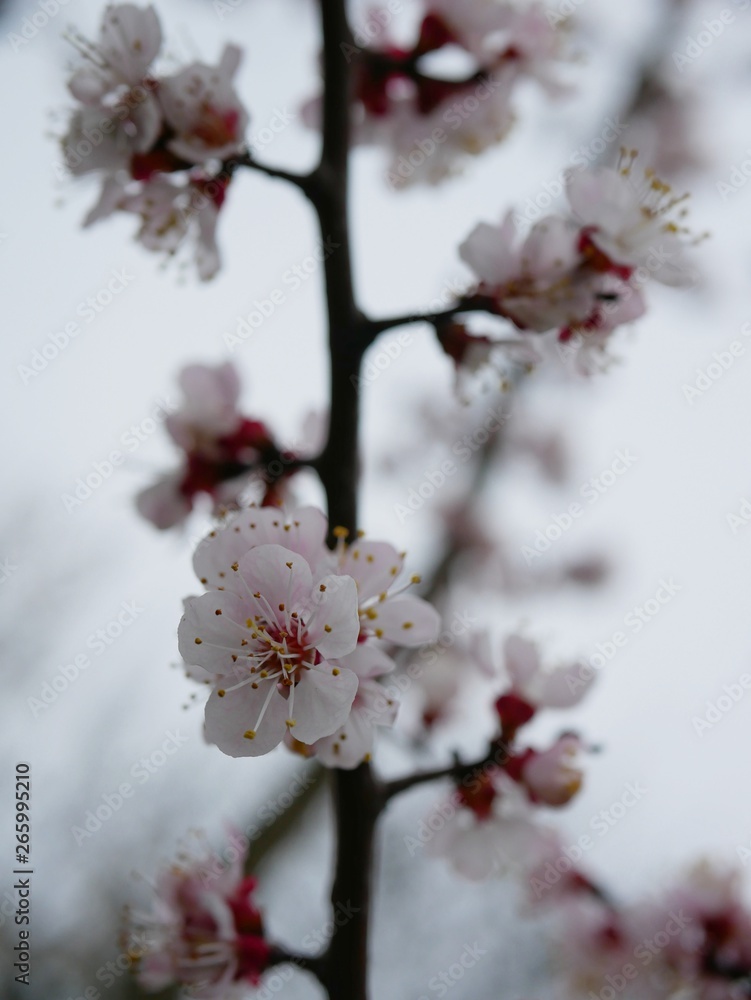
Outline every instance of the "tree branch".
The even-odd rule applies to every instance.
[[[428,323],[437,328],[453,321],[457,315],[472,312],[487,312],[498,316],[498,311],[494,301],[491,297],[474,293],[460,297],[455,304],[445,310],[434,312],[416,312],[378,319],[367,319],[363,325],[370,342],[382,332],[397,327],[419,323]]]
[[[311,174],[301,174],[263,164],[254,159],[248,150],[242,156],[234,157],[225,163],[225,169],[232,173],[239,167],[243,167],[254,170],[272,178],[283,180],[298,187],[309,196],[314,183]]]
[[[320,0],[323,47],[324,84],[321,162],[311,176],[307,193],[317,213],[322,238],[335,247],[324,263],[324,271],[329,328],[331,399],[328,441],[316,466],[327,495],[330,528],[344,527],[353,537],[357,530],[357,495],[359,472],[358,434],[359,422],[358,376],[367,342],[363,334],[364,317],[356,305],[353,283],[348,210],[348,190],[350,134],[350,73],[341,46],[352,42],[344,0]],[[335,916],[333,933],[318,975],[332,1000],[367,1000],[368,931],[374,831],[380,803],[377,785],[368,762],[351,771],[332,771],[337,849],[331,900]]]

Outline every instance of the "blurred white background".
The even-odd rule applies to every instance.
[[[72,0],[21,48],[7,37],[40,7],[34,2],[7,2],[2,9],[0,75],[5,178],[0,201],[4,360],[0,369],[6,473],[1,595],[6,691],[0,737],[6,765],[0,778],[0,896],[12,885],[11,782],[14,761],[28,760],[33,770],[35,986],[18,995],[68,1000],[93,985],[108,998],[118,991],[95,971],[118,956],[116,908],[142,891],[129,873],[152,874],[192,826],[218,836],[227,818],[245,827],[303,766],[281,752],[259,760],[231,760],[202,742],[200,701],[183,709],[194,689],[177,667],[176,630],[183,596],[196,591],[189,555],[206,522],[198,515],[183,534],[159,534],[135,515],[132,495],[175,460],[164,433],[145,424],[142,444],[126,451],[122,436],[175,394],[175,373],[185,362],[235,360],[246,382],[245,406],[293,443],[309,411],[325,406],[324,317],[320,273],[313,274],[239,349],[229,353],[223,337],[318,244],[312,213],[297,192],[259,175],[238,176],[219,226],[223,268],[215,281],[201,287],[190,269],[161,263],[134,243],[132,218],[114,218],[84,233],[79,223],[96,196],[95,183],[61,180],[58,142],[71,103],[64,85],[74,52],[62,36],[69,25],[94,38],[104,3]],[[749,293],[751,184],[723,197],[717,188],[750,153],[749,96],[751,24],[742,4],[710,0],[686,6],[671,55],[722,9],[733,8],[735,22],[676,78],[699,96],[695,138],[705,165],[679,181],[693,192],[691,224],[712,234],[695,252],[703,280],[688,293],[650,287],[648,316],[614,338],[615,363],[605,375],[559,382],[535,372],[524,398],[525,420],[564,435],[572,461],[566,484],[543,487],[522,462],[493,481],[487,519],[515,555],[626,448],[638,460],[542,559],[558,561],[602,550],[614,568],[607,585],[478,601],[478,613],[498,638],[525,622],[552,656],[591,655],[669,578],[681,589],[603,669],[589,700],[559,723],[579,726],[603,751],[586,761],[586,786],[572,806],[553,817],[571,843],[635,781],[647,789],[641,800],[594,847],[584,863],[625,898],[650,891],[699,854],[738,860],[738,848],[751,846],[751,800],[747,793],[751,692],[700,737],[692,720],[751,668],[751,525],[733,529],[726,518],[750,498],[751,341],[740,332],[751,317]],[[519,120],[509,140],[442,187],[394,193],[384,184],[385,159],[373,149],[354,153],[353,211],[357,284],[364,308],[378,315],[424,306],[470,279],[455,250],[472,226],[535,198],[629,99],[638,62],[666,40],[659,0],[582,0],[576,8],[580,60],[569,72],[577,90],[554,106],[534,87],[520,95]],[[429,992],[428,981],[476,939],[493,955],[453,986],[452,997],[525,996],[540,973],[535,930],[513,914],[511,886],[462,884],[438,862],[408,855],[403,840],[442,791],[428,788],[403,799],[384,819],[373,950],[375,995],[414,998]],[[436,553],[439,500],[401,521],[394,506],[441,461],[441,447],[424,447],[416,411],[421,399],[457,415],[451,366],[426,329],[412,328],[413,343],[365,392],[363,527],[410,550],[410,567],[427,569]],[[238,82],[256,135],[279,109],[295,113],[316,88],[317,22],[309,0],[244,0],[228,13],[198,0],[158,0],[170,58],[214,60],[228,39],[246,50]],[[325,922],[331,847],[322,798],[266,875],[261,894],[271,925],[293,943]],[[125,288],[38,375],[24,376],[21,369],[110,279],[113,270],[133,276]],[[297,117],[258,158],[300,169],[313,165],[317,143]],[[72,829],[125,780],[136,791],[99,831],[77,844]],[[68,511],[62,499],[115,448],[127,459],[80,506]],[[746,352],[691,404],[682,389],[737,339]],[[47,706],[33,701],[83,652],[91,664]],[[482,713],[469,728],[456,723],[442,743],[474,751],[486,735]],[[142,782],[132,771],[173,733],[186,740]],[[91,637],[117,620],[125,602],[138,609],[131,623],[101,653]],[[385,477],[381,459],[413,440],[418,464]],[[403,772],[411,761],[398,742],[383,749],[382,769]],[[317,997],[313,982],[296,973],[282,996]],[[0,935],[13,939],[4,915]]]

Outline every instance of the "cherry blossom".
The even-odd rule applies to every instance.
[[[63,143],[64,161],[74,176],[95,171],[103,177],[99,199],[86,216],[85,227],[119,212],[134,214],[142,221],[136,238],[146,249],[174,256],[190,237],[196,240],[195,260],[200,280],[210,280],[220,267],[216,236],[217,221],[233,173],[222,162],[244,153],[244,134],[249,118],[232,84],[242,56],[237,46],[227,45],[216,67],[196,62],[170,76],[160,77],[151,67],[161,47],[161,29],[154,9],[125,4],[106,8],[99,43],[76,42],[88,62],[73,74],[68,88],[82,106],[74,111]]]
[[[505,770],[525,788],[532,802],[553,806],[560,806],[568,803],[581,787],[583,775],[581,770],[574,765],[582,743],[576,734],[564,734],[548,750],[542,751],[527,749],[509,762]]]
[[[561,34],[549,24],[542,4],[533,3],[523,10],[511,3],[476,0],[461,5],[440,0],[426,0],[418,34],[410,48],[381,37],[377,48],[357,51],[353,66],[357,104],[356,141],[384,146],[393,153],[387,176],[396,188],[419,182],[436,183],[457,172],[468,157],[477,155],[505,138],[514,122],[512,99],[516,85],[522,78],[538,79],[550,92],[557,92],[556,69],[561,57]],[[303,116],[309,125],[317,125],[320,117],[320,101],[309,103]]]
[[[147,152],[157,140],[162,130],[162,115],[155,93],[155,83],[150,74],[152,64],[159,53],[162,41],[161,27],[153,7],[140,8],[129,3],[105,8],[98,43],[89,43],[81,39],[74,40],[86,60],[73,74],[68,84],[71,94],[83,106],[72,115],[69,131],[62,143],[67,166],[75,175],[98,170],[112,171],[128,167],[132,156]]]
[[[645,267],[654,279],[667,285],[684,286],[695,281],[695,275],[685,261],[686,230],[682,221],[687,211],[684,206],[687,194],[676,196],[669,185],[660,180],[651,169],[645,169],[640,178],[634,177],[636,154],[631,153],[618,169],[598,168],[570,174],[567,185],[567,197],[577,222],[581,225],[580,242],[581,251],[596,271],[613,274],[627,281],[636,268]]]
[[[173,76],[162,79],[159,90],[159,99],[167,123],[176,134],[167,143],[167,148],[178,157],[190,163],[200,164],[210,159],[225,159],[242,150],[248,116],[234,89],[233,80],[241,60],[241,51],[236,45],[226,45],[217,68],[196,61]]]
[[[247,985],[258,985],[269,960],[271,950],[265,938],[262,918],[253,901],[256,880],[243,876],[244,855],[235,849],[230,856],[236,859],[228,864],[205,847],[201,853],[183,854],[174,865],[161,872],[154,886],[155,897],[150,912],[134,912],[129,915],[128,950],[136,964],[138,982],[146,990],[156,992],[175,985],[183,986],[198,1000],[226,1000],[247,995]]]
[[[543,667],[538,647],[532,642],[518,635],[510,635],[504,643],[505,672],[510,684],[498,699],[496,705],[505,736],[510,739],[518,728],[530,720],[539,708],[568,708],[578,704],[587,691],[594,676],[591,670],[585,677],[579,663],[567,664],[550,670]]]
[[[644,312],[644,302],[638,287],[629,282],[631,271],[616,271],[595,267],[585,251],[588,244],[572,220],[553,215],[538,222],[522,242],[516,246],[516,229],[513,214],[509,212],[499,227],[480,223],[460,247],[459,254],[481,280],[476,294],[487,300],[491,310],[508,319],[520,330],[541,333],[557,329],[559,341],[567,341],[577,334],[601,345],[618,325],[637,319]],[[528,344],[529,360],[541,360],[540,340]]]
[[[500,768],[489,768],[477,775],[471,775],[458,786],[453,801],[437,811],[445,821],[427,845],[429,855],[444,858],[461,875],[475,882],[512,871],[532,868],[539,860],[550,841],[551,832],[535,823],[532,810],[523,792]]]
[[[374,542],[358,539],[349,545],[345,544],[346,533],[340,533],[336,553],[336,572],[352,578],[356,581],[361,626],[360,641],[372,637],[396,645],[410,647],[422,645],[435,639],[440,629],[440,617],[432,605],[418,597],[404,592],[411,586],[420,582],[420,577],[412,575],[406,583],[400,580],[405,557],[387,542]]]
[[[659,1000],[689,996],[698,1000],[732,1000],[747,995],[751,964],[751,911],[742,896],[739,872],[703,863],[696,866],[681,882],[647,902],[637,902],[621,907],[604,898],[587,879],[567,880],[567,891],[558,891],[547,900],[558,907],[561,919],[558,937],[559,964],[572,996],[581,996],[618,976],[623,982],[620,994],[627,1000]],[[622,973],[627,965],[634,971],[626,977]]]
[[[359,644],[353,652],[338,660],[338,664],[351,670],[358,677],[358,687],[348,718],[335,733],[316,742],[310,749],[319,761],[329,767],[351,769],[371,758],[377,727],[391,727],[395,721],[399,705],[396,691],[390,686],[387,690],[377,679],[394,670],[394,661],[373,644],[368,642]]]
[[[213,367],[195,364],[185,367],[178,378],[183,397],[181,408],[168,416],[165,423],[171,438],[184,454],[184,465],[177,471],[168,473],[138,495],[135,502],[140,513],[161,530],[172,527],[187,518],[198,493],[209,494],[218,506],[235,502],[247,483],[250,472],[274,446],[269,430],[262,422],[244,417],[238,408],[240,378],[231,362]]]
[[[433,640],[439,631],[439,615],[426,601],[403,592],[415,579],[402,586],[398,579],[404,560],[389,543],[362,540],[347,547],[342,531],[335,552],[326,548],[327,521],[318,509],[306,506],[286,513],[278,509],[250,507],[231,515],[196,548],[194,570],[209,593],[188,600],[179,635],[182,653],[193,676],[215,686],[207,707],[207,737],[233,756],[266,753],[284,738],[296,751],[316,756],[329,766],[354,768],[371,754],[377,727],[392,726],[399,705],[392,689],[384,689],[377,679],[393,670],[395,664],[384,648],[386,643],[413,646]],[[254,713],[262,718],[262,727],[255,723]]]
[[[262,544],[249,549],[231,569],[237,576],[236,589],[212,590],[199,597],[188,598],[178,631],[179,649],[187,664],[203,668],[211,678],[213,690],[206,707],[206,738],[230,756],[257,756],[269,752],[281,742],[288,727],[300,741],[308,744],[331,734],[346,722],[358,688],[358,677],[351,669],[331,663],[356,649],[359,632],[356,585],[352,577],[336,576],[315,577],[305,558],[278,544]]]

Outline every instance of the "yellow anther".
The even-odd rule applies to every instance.
[[[251,740],[255,738],[256,734],[257,733],[253,730],[247,730],[243,735],[245,739]]]
[[[195,642],[196,645],[198,645],[202,644],[203,640],[200,638],[195,638],[194,642]]]
[[[406,630],[410,629],[414,626],[412,622],[407,622],[403,623],[402,628]]]
[[[287,563],[286,561],[286,566],[291,569],[293,567],[293,563],[292,561],[288,561]]]
[[[344,539],[348,537],[350,533],[348,529],[342,526],[336,526],[333,530],[334,537]]]
[[[327,625],[324,625],[324,631],[328,633],[332,632],[332,628],[329,624],[325,624]]]
[[[334,676],[338,676],[340,675],[340,671],[339,668],[333,668],[332,671],[332,675]]]
[[[423,581],[421,581],[421,576],[416,574],[414,574],[411,578],[411,583],[414,584],[419,584]]]
[[[231,569],[236,572],[237,572],[239,567],[239,563],[236,561],[231,565]]]
[[[224,689],[218,689],[217,692],[218,697],[222,698],[225,696],[226,692]]]

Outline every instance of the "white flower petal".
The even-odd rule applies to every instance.
[[[357,591],[354,579],[347,576],[330,575],[323,578],[313,590],[308,606],[308,614],[305,619],[308,626],[308,635],[324,658],[329,659],[338,658],[352,652],[356,646],[360,630]]]
[[[339,564],[339,573],[353,577],[357,584],[360,604],[388,590],[402,570],[404,559],[391,544],[383,542],[356,541],[345,549]]]
[[[358,644],[354,650],[343,657],[338,658],[340,663],[357,674],[361,681],[377,678],[393,671],[396,665],[393,659],[371,641],[365,641]]]
[[[259,613],[266,617],[272,614],[279,624],[285,625],[285,614],[308,604],[312,587],[312,577],[310,568],[303,557],[279,545],[262,545],[248,551],[239,561],[239,573],[251,594],[260,593],[264,600],[256,603]]]
[[[316,742],[314,749],[316,757],[327,766],[345,769],[353,769],[363,762],[364,758],[372,752],[375,736],[376,726],[392,726],[398,710],[398,703],[378,684],[371,681],[361,681],[350,713],[344,724],[332,735]]]
[[[262,683],[255,690],[249,683],[233,691],[227,691],[222,698],[214,691],[207,702],[205,716],[205,734],[208,741],[214,744],[224,753],[234,757],[259,756],[269,752],[281,742],[286,730],[288,707],[286,699],[274,688],[260,724],[258,720],[270,691],[270,682]],[[251,739],[243,734],[254,730],[255,736]]]
[[[505,640],[504,647],[505,667],[515,689],[523,694],[527,693],[537,677],[541,669],[539,651],[534,643],[517,635],[511,635]]]
[[[153,7],[141,8],[133,4],[127,3],[106,8],[102,24],[99,47],[109,66],[127,83],[136,84],[146,76],[161,47],[162,35],[158,17]]]
[[[165,476],[152,485],[139,492],[135,499],[136,507],[140,514],[160,530],[168,529],[184,521],[190,513],[191,508],[190,504],[179,490],[179,485],[182,479],[182,473],[173,473]]]
[[[313,669],[305,671],[294,692],[294,717],[296,724],[292,730],[292,735],[301,742],[311,744],[337,730],[347,719],[358,688],[358,679],[352,671],[334,666],[324,661]]]
[[[218,675],[231,677],[238,674],[243,655],[242,639],[249,640],[249,630],[244,626],[247,610],[242,600],[234,593],[213,591],[196,597],[188,598],[185,602],[185,611],[178,628],[178,645],[180,653],[187,663],[197,665]]]
[[[435,608],[423,599],[410,595],[399,595],[376,605],[368,615],[368,626],[378,630],[378,637],[403,646],[415,646],[434,641],[437,637],[440,630],[441,619]]]

